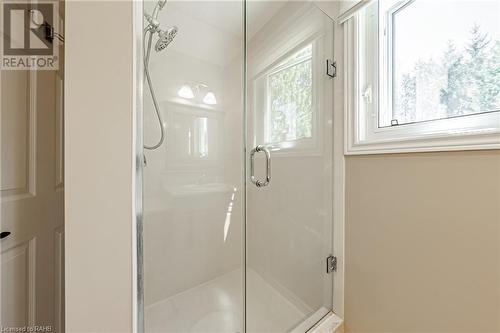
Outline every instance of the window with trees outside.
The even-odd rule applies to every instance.
[[[350,115],[352,135],[348,151],[353,152],[370,150],[397,151],[493,148],[500,146],[500,1],[472,1],[380,0],[364,8],[349,24],[354,46],[350,50],[357,60],[349,71],[358,74],[358,95],[353,97],[358,114]]]
[[[276,143],[297,140],[312,137],[312,109],[313,105],[312,82],[312,44],[309,45],[298,51],[281,64],[276,67],[267,75],[267,91],[268,101],[266,119],[266,143]]]
[[[289,47],[271,64],[255,77],[253,88],[257,127],[256,131],[257,141],[262,142],[279,154],[290,154],[316,151],[318,147],[318,135],[317,120],[318,115],[315,111],[318,105],[321,94],[318,90],[321,84],[315,74],[319,70],[317,57],[320,52],[316,51],[321,47],[318,39],[306,40],[301,44]]]

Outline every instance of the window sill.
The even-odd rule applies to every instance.
[[[403,139],[383,140],[377,141],[373,140],[369,141],[356,142],[351,138],[347,137],[344,152],[345,155],[383,154],[394,153],[430,152],[449,151],[476,150],[483,150],[500,149],[500,134],[499,132],[484,134],[474,134],[468,135],[462,134],[456,135],[444,134],[412,139]]]
[[[282,146],[274,144],[267,144],[266,147],[270,150],[273,157],[316,157],[324,155],[323,148],[323,144],[308,146],[310,145],[302,146]]]

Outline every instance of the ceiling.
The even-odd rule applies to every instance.
[[[220,29],[225,32],[241,38],[243,29],[243,5],[242,1],[195,1],[175,0],[169,2],[168,5],[188,13],[193,18]],[[268,21],[272,18],[287,1],[275,1],[251,0],[247,2],[246,14],[247,12],[247,21],[248,37],[250,38]]]
[[[243,1],[192,1],[174,0],[167,2],[166,6],[160,13],[160,19],[163,29],[173,25],[178,26],[179,32],[171,46],[178,51],[219,66],[225,66],[242,52],[243,20]],[[247,4],[247,35],[250,40],[284,5],[287,1],[265,1],[249,0]],[[152,1],[145,1],[145,12],[150,13],[156,2]]]

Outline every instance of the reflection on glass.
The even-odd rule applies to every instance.
[[[208,156],[208,119],[206,118],[198,118],[197,121],[197,125],[198,147],[198,153],[199,157],[203,158]]]
[[[189,85],[185,84],[179,89],[178,94],[179,96],[183,98],[190,99],[194,98],[194,93],[192,89]]]
[[[208,91],[203,100],[204,103],[210,105],[216,105],[217,103],[217,101],[215,95],[212,91]]]
[[[233,188],[233,192],[231,196],[229,204],[227,209],[226,216],[226,217],[223,230],[224,236],[224,242],[226,242],[230,227],[231,221],[231,217],[233,209],[236,192],[237,188]]]

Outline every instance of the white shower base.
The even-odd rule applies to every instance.
[[[242,270],[236,270],[203,284],[146,307],[145,314],[146,332],[150,333],[155,332],[232,333],[241,332],[242,315],[241,311],[243,303],[242,296]],[[247,300],[247,331],[267,333],[290,331],[290,323],[298,325],[307,315],[265,281],[256,273],[252,270],[247,270],[247,286],[251,286],[251,296]]]

